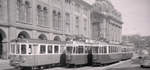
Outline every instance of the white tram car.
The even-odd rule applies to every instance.
[[[16,40],[12,41],[10,45],[11,45],[10,52],[10,65],[20,67],[25,67],[23,68],[27,67],[25,68],[29,67],[33,69],[38,68],[38,69],[41,68],[50,67],[54,65],[60,64],[61,58],[60,58],[65,48],[65,43],[67,42],[58,42],[54,41],[40,40],[28,40],[24,39],[22,40]]]

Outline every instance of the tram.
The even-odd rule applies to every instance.
[[[121,54],[119,50],[119,46],[115,45],[109,45],[105,43],[97,43],[99,44],[94,44],[92,47],[92,54],[93,58],[92,56],[93,60],[92,58],[92,64],[95,65],[104,65],[112,63],[117,62],[121,60]]]
[[[13,40],[10,45],[11,46],[10,51],[10,65],[12,66],[21,67],[26,68],[24,67],[29,67],[33,69],[36,68],[41,69],[46,67],[50,67],[55,65],[60,64],[61,55],[63,52],[65,48],[65,44],[66,42],[51,41],[45,40],[40,40],[26,39],[18,40],[20,39],[16,40]]]
[[[62,41],[55,41],[45,40],[27,39],[15,39],[17,40],[12,40],[10,44],[10,65],[16,67],[22,68],[37,69],[42,69],[49,68],[55,66],[68,66],[66,67],[74,66],[93,65],[104,65],[113,63],[118,62],[122,60],[130,59],[133,55],[132,52],[133,48],[127,46],[117,45],[108,44],[103,42],[93,43],[84,42],[74,41],[68,41],[70,42]]]
[[[73,42],[66,44],[66,63],[68,67],[69,65],[69,67],[73,65],[73,66],[77,66],[86,65],[88,62],[87,58],[88,52],[88,47],[85,43],[81,42]]]
[[[122,59],[120,60],[127,60],[132,58],[133,54],[133,47],[125,46],[120,47],[123,49],[121,49]]]

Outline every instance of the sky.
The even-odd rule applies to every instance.
[[[138,34],[144,36],[150,35],[150,0],[111,0],[111,1],[115,8],[116,9],[120,12],[121,12],[122,16],[122,19],[124,23],[123,26],[122,34],[125,35],[131,35]],[[96,1],[92,0],[84,0],[90,3],[94,3]]]

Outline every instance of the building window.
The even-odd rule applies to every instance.
[[[38,5],[37,8],[37,16],[38,24],[41,25],[42,23],[42,10],[40,5]]]
[[[54,9],[53,14],[53,26],[55,30],[61,30],[61,13],[59,12],[57,13]]]
[[[87,31],[87,19],[84,19],[84,31]]]
[[[61,30],[61,14],[62,13],[58,12],[58,29]]]
[[[77,33],[79,36],[79,17],[76,17],[76,27],[75,25]]]
[[[65,0],[65,2],[70,4],[71,2],[71,0]]]
[[[30,23],[31,17],[31,13],[30,4],[27,0],[25,3],[25,17],[26,23]]]
[[[79,4],[75,4],[75,10],[78,12],[80,12],[80,5]]]
[[[53,12],[53,26],[55,30],[58,28],[57,21],[57,15],[55,9]]]
[[[21,8],[23,4],[22,5],[22,0],[17,0],[17,5],[16,3],[17,12],[16,10],[17,18],[16,16],[17,20],[17,21],[21,21],[21,17],[22,19],[21,15],[21,11],[22,13]]]
[[[30,4],[28,1],[23,2],[22,0],[17,0],[16,9],[17,9],[16,12],[16,20],[23,23],[30,23],[31,17],[30,19],[31,15]]]
[[[43,15],[45,25],[48,25],[48,9],[45,7],[44,6]]]
[[[0,20],[3,16],[3,12],[2,7],[2,0],[0,0]]]
[[[65,20],[66,18],[65,22],[66,20],[66,32],[70,32],[70,14],[68,13],[65,14]]]

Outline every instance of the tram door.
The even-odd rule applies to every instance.
[[[2,57],[3,51],[3,47],[2,42],[3,38],[1,34],[0,35],[0,60]]]

